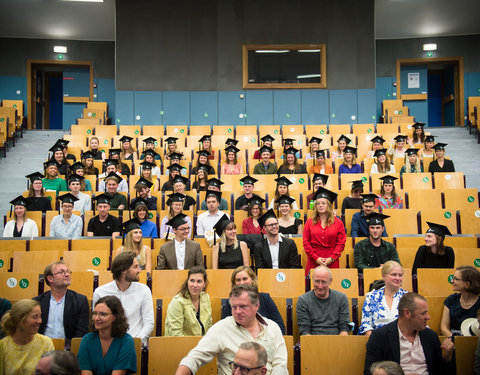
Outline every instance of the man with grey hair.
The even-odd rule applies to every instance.
[[[415,293],[406,293],[400,300],[398,307],[398,319],[373,331],[367,343],[365,360],[364,375],[370,375],[370,369],[373,362],[389,360],[399,363],[406,374],[443,374],[448,372],[454,348],[451,338],[446,338],[441,345],[437,334],[426,326],[430,317],[428,311],[428,303],[424,297]]]
[[[382,362],[377,362],[373,363],[370,369],[372,375],[405,375],[404,371],[398,363],[391,361],[380,361]]]
[[[36,367],[35,372],[36,375],[45,375],[49,374],[62,375],[79,375],[81,373],[77,358],[75,354],[69,351],[60,351],[56,350],[54,351],[50,351],[44,354],[41,358]]]
[[[297,319],[300,332],[300,335],[348,335],[349,329],[349,311],[348,300],[345,294],[331,289],[332,275],[328,267],[322,266],[317,266],[312,273],[313,289],[299,297],[297,304]]]
[[[279,326],[273,321],[258,315],[259,301],[259,294],[257,288],[251,285],[235,285],[230,292],[230,304],[232,308],[232,316],[223,319],[212,326],[194,349],[189,352],[187,356],[182,359],[175,375],[186,375],[195,374],[200,367],[210,362],[217,355],[218,375],[231,375],[232,371],[230,364],[235,358],[241,344],[247,341],[257,342],[263,346],[268,354],[268,360],[265,365],[266,371],[260,374],[283,375],[288,375],[287,362],[287,349]]]
[[[230,368],[232,369],[232,375],[239,375],[243,374],[256,375],[264,375],[267,371],[266,365],[268,359],[266,350],[262,345],[256,342],[245,342],[240,345],[234,359],[230,364]]]

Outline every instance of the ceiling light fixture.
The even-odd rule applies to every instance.
[[[433,51],[437,50],[437,44],[435,43],[429,43],[427,44],[423,44],[423,51]]]
[[[53,52],[56,53],[67,53],[67,47],[65,46],[54,46],[53,48]]]
[[[255,53],[288,53],[291,51],[287,50],[255,50]]]

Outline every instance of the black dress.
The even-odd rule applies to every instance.
[[[215,171],[213,167],[210,165],[202,165],[208,169],[208,175],[215,175]],[[191,175],[197,174],[197,167],[194,167],[191,172]]]
[[[196,181],[195,181],[192,186],[193,191],[194,190],[196,189],[198,191],[206,191],[206,186],[198,186],[198,182]]]
[[[238,244],[237,248],[233,249],[233,245],[227,246],[225,248],[226,252],[222,252],[219,245],[218,262],[218,269],[234,269],[238,267],[243,265],[243,259],[240,244]]]
[[[436,160],[432,161],[429,165],[429,171],[430,173],[443,172],[451,172],[449,173],[455,172],[453,161],[450,160],[445,158],[443,168],[439,166],[438,161]]]
[[[97,150],[90,150],[92,153],[94,157],[94,160],[103,160],[103,154],[100,150],[96,149]]]
[[[454,268],[455,259],[455,255],[453,250],[450,246],[445,246],[445,254],[441,256],[430,252],[425,245],[419,247],[416,253],[412,269],[412,274],[417,274],[417,268]]]
[[[298,227],[303,224],[303,221],[295,218],[294,223],[293,225],[286,227],[279,226],[279,232],[285,235],[290,234],[298,234]]]
[[[45,212],[48,210],[52,210],[51,200],[47,197],[35,197],[33,198],[27,198],[27,211],[40,211]]]
[[[361,209],[361,202],[362,198],[353,198],[346,196],[348,197],[345,197],[342,203],[342,207],[341,210],[342,214],[344,214],[346,209]]]

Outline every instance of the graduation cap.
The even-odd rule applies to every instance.
[[[209,197],[214,196],[217,198],[218,202],[220,202],[221,201],[222,193],[221,191],[208,190],[206,191],[205,202]]]
[[[255,196],[255,195],[248,199],[247,200],[247,204],[250,206],[257,205],[261,206],[267,201],[259,196]]]
[[[426,135],[425,138],[425,142],[435,142],[434,138],[436,137],[433,135]]]
[[[145,162],[140,163],[140,164],[142,167],[142,169],[150,170],[156,167],[156,164],[144,161]]]
[[[377,198],[378,198],[377,195],[369,193],[367,194],[361,194],[362,198],[362,203],[373,202],[374,204]]]
[[[299,151],[293,147],[292,147],[290,148],[289,148],[285,150],[284,149],[284,154],[289,155],[287,154],[292,154],[294,155]]]
[[[231,222],[230,218],[225,214],[217,221],[213,228],[218,236],[220,237],[223,233],[225,229]]]
[[[382,155],[386,155],[387,151],[387,149],[383,148],[381,149],[379,149],[375,151],[374,156],[374,157],[378,157],[377,158]]]
[[[168,144],[175,144],[178,139],[177,137],[169,137],[165,139],[165,142]]]
[[[406,142],[406,141],[408,137],[405,135],[398,135],[393,139],[397,142]]]
[[[157,139],[152,137],[148,137],[148,138],[143,139],[143,142],[146,144],[156,144],[154,143],[158,140]]]
[[[120,154],[122,150],[119,148],[114,148],[109,150],[109,154],[110,158],[113,156],[117,155],[121,155]]]
[[[317,180],[322,180],[324,185],[327,183],[329,176],[324,174],[316,173],[315,173],[312,180],[314,183]]]
[[[257,221],[262,229],[265,225],[266,220],[270,218],[274,218],[276,219],[277,217],[273,209],[270,209],[267,211],[261,216],[257,219]]]
[[[202,136],[199,140],[199,142],[210,141],[211,141],[211,135],[206,135]]]
[[[207,166],[203,165],[199,165],[197,169],[197,174],[199,170],[203,170],[204,172],[204,173],[208,175],[209,170]]]
[[[448,144],[442,143],[438,143],[433,146],[433,147],[435,151],[438,151],[445,150],[445,146]]]
[[[58,151],[62,151],[62,153],[64,148],[63,146],[59,144],[56,144],[52,146],[49,150],[49,151],[54,153]]]
[[[353,181],[349,181],[349,183],[352,183],[352,189],[357,189],[361,188],[362,189],[364,188],[364,184],[362,180],[355,180]]]
[[[281,185],[288,186],[292,184],[292,182],[287,178],[283,176],[279,177],[274,180],[277,182],[277,185]]]
[[[262,145],[264,146],[260,147],[259,152],[261,154],[265,152],[269,152],[270,154],[274,151],[273,148],[269,147],[270,146]]]
[[[185,169],[185,167],[179,164],[172,164],[165,169],[167,169],[171,172],[170,173],[175,171],[181,173],[182,169]]]
[[[325,151],[327,150],[317,150],[316,153],[316,158],[318,158],[322,156],[325,158],[326,156]]]
[[[58,139],[56,143],[57,145],[61,145],[62,147],[67,148],[69,143],[71,142],[68,140],[62,139]]]
[[[141,229],[140,223],[138,219],[137,218],[133,218],[123,223],[123,232],[125,235],[129,233],[130,231],[138,229]]]
[[[238,140],[232,139],[233,138],[228,138],[225,143],[227,145],[232,146],[236,146],[238,144]]]
[[[182,225],[187,224],[187,221],[184,219],[188,216],[182,213],[179,213],[167,222],[166,225],[170,226],[175,229]]]
[[[284,141],[284,145],[286,146],[288,145],[293,146],[293,143],[294,139],[289,138],[285,138]]]
[[[63,204],[67,203],[74,204],[74,202],[78,201],[79,199],[72,194],[71,193],[67,193],[58,197],[58,198],[62,203]]]
[[[407,156],[416,155],[417,155],[418,149],[414,148],[408,148],[405,152]]]
[[[138,197],[131,201],[130,208],[131,210],[135,210],[138,206],[143,206],[147,207],[147,202],[144,198],[140,197]]]
[[[220,189],[221,187],[224,183],[220,180],[216,178],[212,178],[208,180],[207,181],[208,186],[212,186],[216,187]]]
[[[21,195],[20,195],[16,197],[16,198],[9,202],[11,205],[16,206],[22,206],[26,207],[28,202],[26,198]]]
[[[288,204],[291,206],[295,200],[295,199],[291,197],[286,195],[283,195],[281,196],[274,202],[278,205],[284,204]]]
[[[183,156],[183,155],[177,152],[174,152],[168,155],[170,159],[179,160],[181,160]]]
[[[261,138],[262,141],[265,142],[273,142],[275,139],[270,135],[268,134],[262,137]]]
[[[423,128],[425,125],[426,124],[421,122],[417,122],[413,124],[412,127],[416,129],[420,129],[419,128],[423,129]]]
[[[105,162],[105,167],[107,167],[111,165],[113,165],[118,166],[119,162],[119,160],[117,159],[105,159],[104,164]]]
[[[323,187],[319,187],[315,193],[314,195],[314,199],[316,200],[320,198],[324,198],[328,200],[331,203],[333,203],[336,199],[338,195],[338,194],[327,189]]]
[[[357,152],[357,148],[349,146],[346,146],[344,150],[344,153],[348,153],[355,154]]]
[[[309,139],[309,143],[316,143],[320,144],[322,141],[322,139],[317,137],[312,137]]]
[[[204,156],[208,158],[211,155],[209,151],[205,150],[200,150],[195,152],[200,156]]]
[[[60,167],[60,164],[53,158],[52,158],[47,161],[43,163],[45,169],[46,169],[51,166],[53,165],[54,166],[58,168]]]
[[[38,172],[35,172],[25,176],[27,178],[33,183],[34,181],[41,180],[45,177],[44,176],[42,173]]]
[[[430,222],[427,221],[427,226],[428,224],[429,228],[426,232],[427,233],[433,233],[444,238],[445,238],[445,235],[449,235],[450,236],[452,235],[450,231],[447,226]]]
[[[73,172],[77,171],[79,169],[84,169],[84,165],[80,162],[77,162],[73,163],[73,164],[69,166],[69,170],[71,170]]]
[[[248,184],[253,185],[258,181],[257,179],[248,175],[239,180],[245,185]]]
[[[107,181],[109,179],[114,179],[119,183],[124,179],[116,173],[115,172],[111,172],[105,177],[105,181]]]
[[[75,173],[73,173],[73,174],[69,176],[68,181],[69,185],[72,182],[79,182],[81,183],[84,179],[84,177],[79,175]]]
[[[186,195],[179,193],[173,193],[168,195],[168,197],[169,197],[166,203],[169,207],[172,202],[182,202],[185,200],[186,196]]]
[[[99,204],[106,204],[110,205],[112,197],[108,194],[104,193],[103,194],[97,195],[93,198],[92,199],[92,200],[97,202],[97,206]]]
[[[149,149],[142,152],[142,155],[143,153],[146,157],[148,155],[153,157],[154,158],[158,155],[159,155],[158,153],[151,149]]]
[[[233,145],[231,145],[224,149],[225,153],[227,153],[232,152],[236,154],[237,153],[241,150],[239,149]]]
[[[123,136],[118,140],[123,143],[126,142],[130,142],[135,138],[128,136]]]
[[[373,143],[379,143],[383,144],[385,141],[386,140],[381,137],[381,136],[378,135],[376,136],[370,140]]]
[[[383,184],[394,184],[394,181],[398,179],[397,177],[389,175],[384,176],[379,178],[381,181],[382,179]]]
[[[189,179],[185,177],[180,175],[177,175],[173,178],[172,183],[174,184],[180,182],[184,184],[186,186],[189,180]]]
[[[92,151],[87,151],[82,154],[82,159],[88,159],[90,158],[94,159],[95,157],[95,156]]]
[[[384,220],[390,217],[391,216],[381,214],[379,213],[374,212],[364,217],[366,218],[367,226],[374,225],[380,225],[384,226]]]
[[[349,144],[351,141],[351,139],[342,134],[339,138],[338,137],[337,143],[343,140],[344,142],[345,140],[346,144]]]
[[[148,180],[141,176],[137,182],[136,181],[135,188],[141,188],[143,187],[150,188],[154,185],[153,184],[152,182]]]

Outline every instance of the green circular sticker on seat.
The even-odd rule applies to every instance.
[[[322,129],[320,132],[320,134],[325,134],[325,130]]]
[[[474,264],[476,267],[480,267],[480,259],[478,258],[476,258],[473,263],[474,263]]]
[[[467,201],[471,203],[474,202],[474,197],[473,196],[469,196],[467,199]]]
[[[108,144],[108,141],[106,140],[104,140],[104,144]]]
[[[0,122],[4,122],[6,120],[4,118],[0,118]]]
[[[274,134],[278,134],[278,130],[274,130]]]
[[[251,140],[252,143],[255,143],[256,141],[255,137],[254,139],[253,137]]]
[[[183,134],[185,130],[183,129],[181,129],[180,132],[181,133]]]
[[[398,114],[402,114],[404,112],[400,110],[399,112],[398,110]]]
[[[91,134],[92,130],[91,132],[91,129],[88,129],[87,132],[87,134]]]
[[[96,257],[92,259],[92,264],[95,266],[99,266],[101,262],[100,258]]]
[[[347,289],[349,289],[351,286],[351,281],[349,279],[345,279],[341,281],[341,284],[342,288]]]
[[[425,183],[429,182],[429,178],[428,177],[424,177],[423,180],[424,184]]]
[[[300,178],[299,181],[300,184],[303,184],[305,182],[304,178]]]
[[[92,113],[92,117],[95,117],[96,115],[96,113]]]
[[[444,213],[444,217],[448,219],[452,217],[452,216],[451,212],[447,211]]]
[[[301,215],[300,212],[295,212],[294,215],[295,218],[298,219],[299,219]]]
[[[139,135],[137,134],[139,134],[139,130],[135,130],[135,134]]]
[[[229,133],[233,132],[232,131],[232,129],[230,128],[226,131]]]
[[[29,281],[26,279],[21,279],[19,283],[20,288],[24,289],[28,288],[29,285]]]
[[[368,180],[367,179],[364,175],[361,180],[362,180],[363,184],[364,183]]]
[[[453,284],[453,279],[454,275],[452,274],[448,276],[448,282],[451,284]]]
[[[1,258],[0,260],[0,268],[3,268],[4,264],[4,262]]]
[[[372,133],[372,129],[370,127],[367,131],[367,133]]]
[[[149,213],[149,219],[152,219],[153,218],[153,214],[151,213]]]
[[[17,108],[17,105],[15,104],[12,105],[14,106],[12,107]]]

